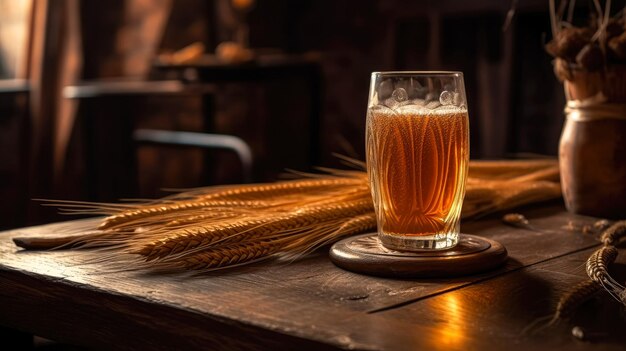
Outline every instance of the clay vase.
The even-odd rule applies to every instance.
[[[563,196],[568,210],[574,213],[604,218],[626,218],[626,119],[603,118],[588,120],[578,119],[570,115],[567,119],[560,139],[559,158]]]
[[[597,217],[615,219],[626,218],[626,90],[623,85],[626,80],[626,71],[622,67],[605,75],[592,74],[580,71],[575,73],[570,81],[565,81],[565,91],[569,100],[566,109],[566,119],[560,140],[559,157],[562,190],[566,206],[570,212]]]

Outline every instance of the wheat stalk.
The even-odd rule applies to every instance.
[[[225,267],[237,266],[258,260],[275,258],[288,261],[296,259],[330,242],[342,237],[357,234],[374,228],[376,224],[375,214],[370,213],[357,216],[342,223],[339,227],[326,234],[319,231],[306,234],[300,234],[296,239],[277,236],[258,240],[251,240],[214,246],[198,252],[190,252],[173,259],[166,259],[156,262],[151,268],[164,271],[179,270],[209,271]]]
[[[548,327],[554,326],[562,320],[571,318],[574,314],[579,306],[593,297],[602,290],[602,286],[593,280],[585,280],[576,285],[561,296],[558,302],[553,315],[544,316],[537,319],[525,328],[522,333],[526,334],[532,331],[535,332]]]
[[[342,237],[374,229],[376,222],[366,173],[362,171],[342,171],[322,169],[330,174],[318,175],[293,173],[307,178],[266,184],[221,186],[193,189],[158,200],[144,200],[129,204],[105,204],[66,201],[60,203],[71,213],[108,215],[97,228],[89,227],[92,233],[56,238],[14,238],[16,245],[29,249],[72,248],[78,247],[103,248],[107,253],[100,256],[103,262],[115,261],[121,253],[130,253],[142,260],[135,263],[135,268],[210,270],[245,264],[268,258],[291,261]],[[558,171],[554,161],[471,162],[462,217],[467,218],[532,202],[560,197],[560,186],[553,181]]]
[[[325,235],[313,236],[306,236],[285,246],[285,251],[278,254],[279,258],[283,260],[294,260],[324,245],[344,237],[361,233],[375,229],[376,225],[376,216],[374,212],[369,212],[350,219],[346,221],[337,229]]]
[[[314,206],[299,208],[289,213],[279,213],[274,216],[264,215],[231,222],[205,225],[199,225],[170,232],[163,238],[143,246],[136,252],[150,260],[160,258],[187,250],[205,247],[213,243],[227,240],[231,242],[254,238],[260,238],[275,233],[279,233],[299,228],[305,228],[314,224],[338,218],[347,218],[351,216],[373,211],[371,200],[364,197],[370,194],[366,194],[351,201],[344,202],[333,199],[327,203]]]
[[[288,181],[270,184],[260,184],[210,188],[205,188],[184,193],[173,198],[193,198],[191,200],[170,202],[172,198],[168,198],[166,202],[124,211],[106,218],[98,228],[102,230],[116,228],[122,225],[149,217],[157,216],[179,211],[205,207],[215,202],[221,202],[216,200],[241,202],[266,199],[270,197],[275,199],[285,195],[309,193],[319,191],[327,193],[351,185],[362,183],[360,178],[342,178],[334,177],[327,179],[309,179]],[[233,207],[242,205],[232,204]]]

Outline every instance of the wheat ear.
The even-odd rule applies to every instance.
[[[610,246],[614,246],[618,244],[622,238],[626,237],[626,220],[622,220],[615,223],[605,230],[602,235],[600,240],[602,241],[604,245]]]
[[[153,266],[158,270],[200,270],[205,271],[222,267],[239,265],[243,263],[264,258],[278,251],[282,246],[282,240],[267,239],[263,240],[248,241],[210,248],[192,255],[188,255],[175,261],[158,262]]]
[[[575,286],[569,291],[561,297],[558,303],[553,317],[549,324],[550,325],[556,324],[559,319],[570,318],[578,307],[580,305],[594,296],[602,290],[602,286],[593,280],[585,280]]]
[[[561,320],[571,318],[578,307],[585,302],[594,296],[602,290],[602,286],[593,280],[586,280],[578,284],[561,296],[555,310],[553,315],[544,316],[537,319],[532,323],[525,327],[521,334],[534,333],[538,331],[555,325],[561,321]]]
[[[586,266],[586,270],[589,277],[594,281],[604,287],[605,290],[620,302],[622,302],[622,296],[624,293],[625,288],[609,275],[608,267],[616,260],[618,253],[617,249],[613,246],[604,246],[592,254],[587,261]]]
[[[146,245],[136,252],[150,260],[160,258],[165,256],[200,247],[201,248],[216,242],[225,240],[234,241],[241,241],[245,239],[257,238],[282,231],[305,227],[317,223],[333,219],[349,217],[373,210],[373,206],[369,198],[364,196],[344,203],[334,200],[326,204],[300,208],[285,214],[279,213],[273,217],[265,215],[216,225],[211,224],[190,227],[170,232],[166,237]]]
[[[274,236],[270,238],[257,240],[250,240],[211,247],[198,252],[182,255],[173,259],[159,260],[153,264],[152,269],[167,271],[193,270],[198,271],[210,271],[222,268],[229,268],[266,259],[277,258],[284,261],[292,261],[320,247],[329,242],[345,236],[356,234],[375,227],[376,221],[374,212],[357,216],[345,222],[338,227],[325,233],[318,230],[308,233],[280,236]]]
[[[311,179],[288,181],[270,184],[261,184],[241,186],[233,186],[222,189],[209,188],[178,194],[182,198],[194,198],[193,200],[177,201],[170,199],[164,203],[147,206],[136,209],[122,211],[117,214],[105,218],[98,229],[103,230],[118,227],[127,223],[145,218],[188,209],[205,207],[207,203],[218,200],[242,201],[274,198],[297,193],[301,194],[315,191],[326,192],[347,186],[364,183],[361,179],[332,177],[325,179]]]

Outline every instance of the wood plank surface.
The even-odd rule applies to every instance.
[[[573,286],[587,278],[583,265],[594,249],[589,249],[558,259],[548,261],[491,279],[485,282],[423,300],[402,308],[379,313],[395,323],[416,330],[430,329],[431,333],[424,333],[419,337],[411,337],[402,343],[414,345],[418,349],[462,349],[464,345],[471,345],[469,349],[522,350],[542,349],[551,350],[623,350],[626,346],[626,321],[619,303],[603,292],[597,298],[583,305],[569,322],[564,321],[551,328],[541,328],[547,325],[547,321],[536,323],[537,327],[526,329],[541,318],[550,315],[560,296]],[[597,339],[584,342],[573,338],[571,332],[572,326],[579,326],[590,333],[601,334]],[[622,255],[619,259],[620,276],[624,278],[626,255]],[[380,324],[393,328],[394,324]],[[382,349],[388,345],[379,345]]]
[[[463,223],[463,231],[499,240],[509,250],[510,260],[504,268],[484,274],[450,279],[395,280],[364,276],[341,270],[329,261],[324,250],[304,260],[288,265],[263,264],[250,268],[193,278],[139,274],[135,272],[111,272],[98,264],[83,264],[95,254],[86,251],[20,252],[9,240],[14,236],[53,235],[61,229],[80,225],[70,222],[0,233],[0,310],[0,324],[33,332],[39,335],[81,345],[100,347],[135,348],[145,345],[158,350],[174,347],[248,349],[294,349],[354,348],[359,349],[404,349],[437,348],[438,325],[445,325],[448,317],[436,315],[459,304],[463,305],[464,318],[457,320],[465,333],[459,345],[485,345],[479,334],[487,330],[502,345],[509,343],[523,347],[549,342],[539,337],[523,338],[518,336],[520,326],[525,325],[538,313],[548,314],[554,301],[550,300],[526,310],[509,290],[526,283],[531,291],[548,291],[554,295],[584,274],[580,262],[598,243],[593,234],[582,234],[581,227],[595,223],[596,219],[566,213],[559,206],[523,211],[537,230],[525,230],[504,225],[496,218]],[[492,299],[495,307],[486,310],[489,318],[477,307]],[[575,342],[568,338],[549,338],[554,343]],[[543,280],[526,277],[550,271]],[[484,300],[474,289],[492,292]],[[611,343],[602,343],[594,346],[611,349]],[[475,316],[483,322],[476,324],[470,319]],[[517,310],[525,312],[516,317]]]

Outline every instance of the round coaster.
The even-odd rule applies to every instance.
[[[330,248],[330,258],[339,267],[358,273],[389,277],[444,277],[468,275],[486,271],[497,267],[504,263],[507,257],[507,251],[499,242],[485,238],[467,234],[460,234],[458,244],[453,248],[446,250],[411,252],[407,252],[391,250],[383,246],[375,232],[347,238],[336,243]]]

